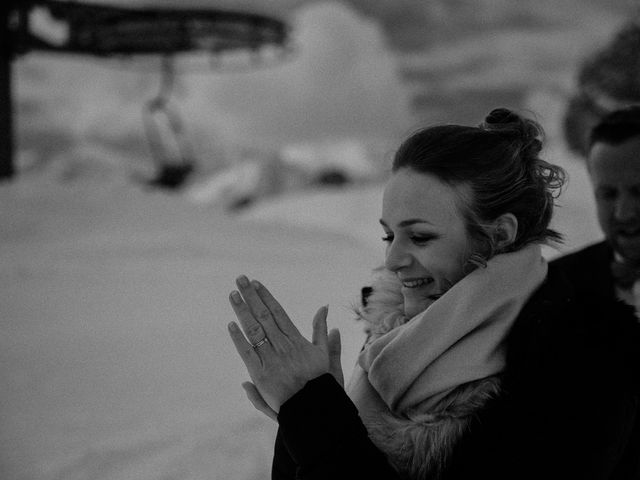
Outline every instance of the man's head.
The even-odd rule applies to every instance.
[[[605,116],[591,131],[587,162],[595,197],[599,223],[606,237],[616,252],[630,262],[640,262],[640,106],[635,106],[613,112]]]

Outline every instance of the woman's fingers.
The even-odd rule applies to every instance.
[[[250,374],[254,374],[261,365],[261,361],[255,350],[245,337],[239,327],[235,322],[231,322],[228,326],[229,333],[231,337],[235,347],[243,361]]]
[[[232,291],[229,296],[229,299],[235,314],[249,342],[249,346],[254,345],[258,343],[267,337],[266,329],[256,320],[252,312],[248,306],[237,291]]]
[[[240,327],[233,321],[228,327],[237,350],[244,362],[254,384],[244,386],[251,403],[259,410],[275,420],[278,407],[303,387],[307,381],[329,371],[328,337],[327,326],[327,307],[320,308],[314,317],[312,342],[307,341],[293,324],[284,310],[267,289],[258,282],[251,282],[244,276],[240,276],[237,280],[238,290],[230,293],[230,301]]]
[[[275,421],[277,421],[277,413],[269,406],[253,383],[249,382],[243,382],[242,386],[245,391],[248,398],[254,407]]]
[[[261,300],[271,313],[274,320],[280,330],[289,337],[294,337],[301,334],[300,333],[296,326],[290,319],[286,312],[277,300],[273,296],[266,287],[256,280],[252,280],[252,284]]]
[[[255,324],[258,324],[275,347],[280,344],[282,334],[270,309],[265,304],[256,290],[256,287],[246,276],[242,275],[236,279],[236,283],[239,289],[245,304],[250,312],[250,319],[247,317],[248,327],[253,330],[260,330]]]

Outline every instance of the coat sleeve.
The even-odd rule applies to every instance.
[[[297,465],[293,459],[286,446],[283,439],[282,430],[279,428],[276,436],[271,475],[271,480],[295,480],[297,473]]]
[[[272,480],[288,480],[292,479],[313,480],[327,479],[338,480],[351,480],[355,478],[367,478],[367,480],[396,480],[400,477],[390,465],[381,451],[372,443],[355,407],[343,389],[329,373],[308,382],[304,388],[282,405],[278,417],[279,427],[274,456],[272,475]]]

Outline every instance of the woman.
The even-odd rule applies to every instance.
[[[563,185],[563,171],[539,158],[541,130],[537,124],[503,108],[492,111],[480,127],[449,125],[426,128],[409,137],[396,152],[391,177],[384,191],[381,223],[387,245],[385,262],[359,315],[366,323],[367,338],[346,391],[342,387],[338,331],[327,332],[325,306],[314,317],[312,343],[304,339],[265,286],[240,276],[230,300],[246,337],[235,323],[230,324],[230,334],[254,382],[243,385],[255,407],[280,422],[273,467],[273,478],[333,479],[573,478],[640,478],[638,452],[627,451],[635,434],[633,423],[638,414],[638,358],[633,347],[639,345],[637,325],[614,321],[620,317],[609,312],[622,306],[573,297],[570,285],[548,273],[539,244],[561,237],[549,228],[555,192]]]

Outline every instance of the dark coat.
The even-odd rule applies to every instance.
[[[442,479],[631,479],[640,480],[640,359],[640,330],[627,306],[604,295],[585,296],[583,287],[574,287],[566,280],[571,277],[554,263],[546,280],[521,312],[507,341],[507,363],[501,395],[488,403],[477,415],[466,433],[455,447]],[[281,407],[272,472],[272,479],[344,479],[389,480],[399,478],[382,453],[372,443],[354,405],[334,379],[328,374],[311,381]]]
[[[610,301],[615,301],[616,296],[614,282],[610,266],[614,258],[613,250],[607,242],[602,241],[556,259],[550,262],[550,268],[556,273],[564,277],[565,281],[571,285],[578,296],[590,296],[603,297]],[[633,315],[633,308],[628,310],[629,315]]]

